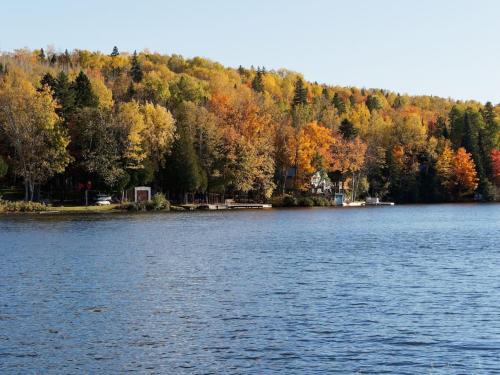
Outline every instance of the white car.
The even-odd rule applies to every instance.
[[[106,205],[110,205],[111,203],[112,198],[110,196],[104,195],[98,195],[96,199],[96,203],[95,204],[99,206]]]

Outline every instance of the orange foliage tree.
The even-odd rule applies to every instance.
[[[334,138],[330,129],[323,127],[315,122],[311,122],[302,128],[299,132],[299,142],[296,162],[297,170],[297,189],[306,190],[309,186],[309,179],[313,173],[319,170],[326,170],[332,163],[332,159],[331,148],[334,142]]]

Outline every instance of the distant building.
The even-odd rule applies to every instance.
[[[135,187],[127,191],[127,198],[129,201],[136,202],[145,202],[151,200],[151,187],[141,186],[137,187]]]
[[[316,194],[332,195],[332,184],[330,180],[326,174],[319,171],[312,175],[310,182],[311,188],[311,193]]]

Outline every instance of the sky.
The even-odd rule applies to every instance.
[[[35,48],[54,46],[57,50],[88,49],[109,53],[115,44],[121,51],[148,50],[169,54],[176,53],[187,57],[202,56],[229,66],[265,66],[267,70],[283,68],[303,73],[307,80],[334,85],[387,89],[403,93],[433,95],[458,99],[500,102],[500,0],[359,0],[355,1],[319,0],[209,0],[84,0],[17,0],[4,2],[0,8],[0,51],[9,51],[22,47]]]

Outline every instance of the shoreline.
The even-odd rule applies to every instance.
[[[107,206],[80,206],[58,207],[52,207],[46,211],[18,212],[0,212],[0,218],[4,217],[27,216],[43,216],[47,217],[68,215],[75,216],[123,214],[129,215],[146,214],[164,214],[194,212],[217,212],[240,211],[258,211],[281,210],[328,209],[365,209],[386,207],[407,206],[418,206],[427,205],[431,206],[448,205],[491,205],[500,204],[500,202],[440,202],[438,203],[401,203],[394,206],[384,205],[343,206],[314,206],[310,207],[298,206],[275,206],[263,208],[236,208],[211,210],[200,208],[187,209],[180,206],[174,206],[169,210],[130,211],[125,209],[120,209],[118,204]]]

